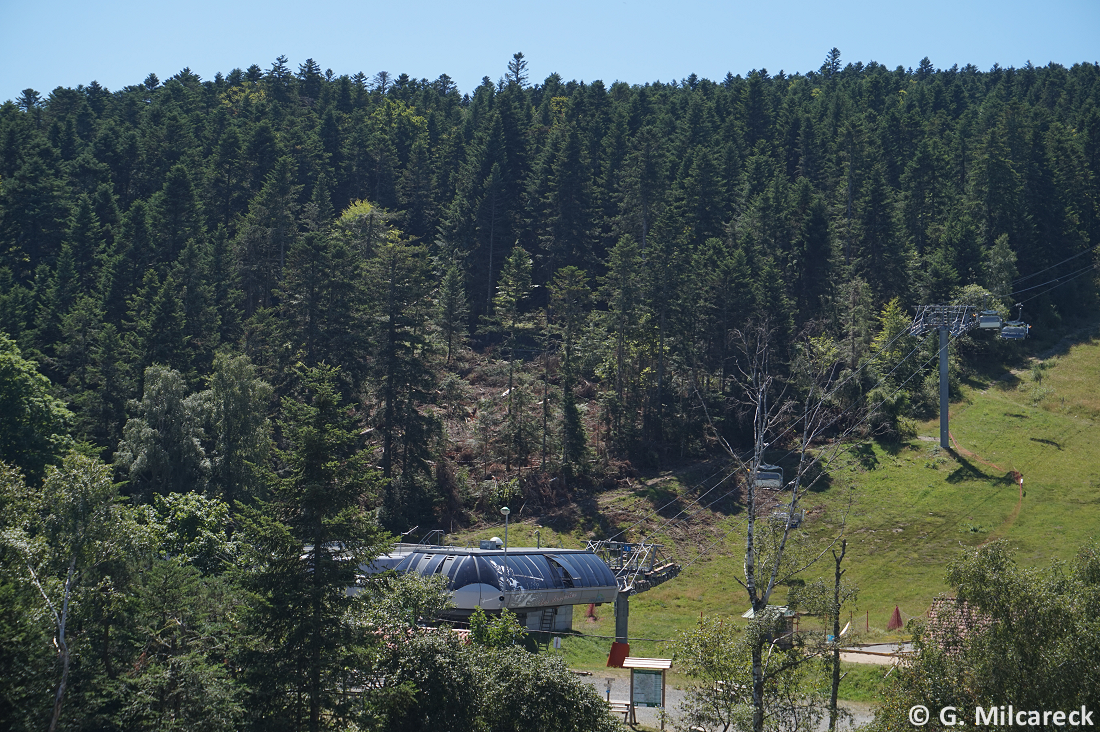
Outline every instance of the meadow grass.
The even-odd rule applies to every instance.
[[[830,488],[807,494],[804,505],[810,518],[798,538],[806,555],[823,550],[843,530],[848,542],[844,581],[859,587],[859,597],[845,608],[861,641],[904,637],[904,631],[890,635],[883,630],[896,605],[905,619],[923,615],[936,595],[950,591],[943,578],[948,565],[964,551],[994,540],[1003,540],[1016,550],[1018,562],[1029,567],[1072,559],[1081,546],[1096,536],[1100,521],[1100,345],[1094,337],[998,379],[969,381],[950,411],[951,451],[938,446],[939,418],[917,424],[918,437],[900,444],[865,443],[854,445],[830,467]],[[685,567],[679,577],[630,599],[630,636],[643,640],[631,641],[631,655],[667,657],[673,652],[669,640],[694,627],[701,614],[727,616],[736,623],[748,605],[744,590],[734,578],[742,574],[744,546],[743,517],[731,511],[696,517],[692,527],[669,525],[649,539],[662,541]],[[633,488],[600,495],[600,510],[623,516],[641,515],[694,487],[709,471],[700,468],[688,473],[658,475]],[[595,608],[597,620],[586,619],[586,606],[575,607],[574,635],[563,638],[563,655],[573,668],[603,668],[615,628],[612,605]],[[577,525],[567,534],[542,527],[542,544],[579,548],[596,533]],[[884,669],[854,670],[841,696],[862,701]],[[822,558],[802,575],[807,581],[832,579],[833,561],[827,550]],[[533,545],[534,522],[520,522],[509,527],[511,545]],[[492,528],[454,537],[475,540],[502,533]],[[787,589],[778,587],[772,602],[783,604]],[[1016,471],[1024,477],[1022,490],[1015,479]]]

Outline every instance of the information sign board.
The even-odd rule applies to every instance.
[[[662,707],[664,672],[660,670],[632,669],[633,704],[638,707]]]

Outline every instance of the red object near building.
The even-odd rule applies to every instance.
[[[888,631],[900,630],[904,625],[899,608],[896,604],[893,614],[887,624],[886,629]]]
[[[630,647],[628,643],[613,642],[609,655],[607,663],[607,667],[622,668],[625,660],[628,656]]]

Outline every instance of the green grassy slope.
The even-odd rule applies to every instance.
[[[966,386],[964,400],[951,406],[952,451],[938,447],[939,420],[920,425],[921,438],[891,452],[874,445],[872,458],[834,472],[838,483],[851,482],[855,498],[849,523],[851,562],[848,578],[861,587],[860,611],[869,611],[871,627],[883,627],[896,603],[905,615],[922,615],[934,594],[947,590],[942,580],[946,564],[964,548],[1003,538],[1017,549],[1019,561],[1033,566],[1071,557],[1100,527],[1100,360],[1100,343],[1094,340],[1074,346],[1066,354],[1035,362],[1032,369],[991,382]],[[842,500],[835,488],[820,498],[825,513],[812,532],[822,536],[828,527],[835,529]],[[1013,470],[1023,476],[1023,490],[1015,483]]]
[[[879,638],[896,604],[906,618],[924,614],[934,596],[948,589],[942,579],[947,565],[964,548],[1003,538],[1017,548],[1020,562],[1033,566],[1068,559],[1100,529],[1100,341],[1095,337],[1035,363],[1039,366],[965,386],[962,400],[951,405],[951,431],[958,448],[947,452],[938,446],[938,419],[918,425],[919,438],[894,448],[873,444],[858,446],[834,464],[830,489],[807,496],[807,545],[819,545],[837,532],[846,512],[848,545],[846,580],[860,586],[860,597],[851,610],[857,630],[869,621],[872,638]],[[741,517],[727,507],[726,511],[707,511],[688,522],[667,526],[651,537],[663,541],[682,563],[692,562],[706,546],[714,546],[672,581],[631,598],[631,637],[663,640],[693,626],[701,613],[737,616],[747,608],[744,592],[732,577],[741,571],[744,542]],[[660,475],[633,487],[601,494],[594,509],[619,527],[695,485],[714,470],[712,464],[688,473]],[[577,607],[573,627],[586,637],[565,639],[564,654],[573,666],[594,668],[603,665],[610,639],[614,632],[613,610],[609,605],[596,609],[597,622],[585,618],[585,608]],[[567,522],[563,534],[543,527],[542,542],[576,547],[601,524],[597,520]],[[635,655],[668,655],[667,643],[637,640],[630,650]],[[533,524],[521,524],[512,528],[512,544],[533,544]],[[832,561],[827,557],[805,573],[806,580],[831,576]],[[472,539],[501,532],[497,527],[461,536]],[[642,525],[651,530],[661,525],[656,516]],[[1023,491],[1015,481],[1013,470],[1023,475]],[[786,593],[780,589],[775,600],[782,602]]]

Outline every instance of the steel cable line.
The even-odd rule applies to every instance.
[[[1068,275],[1062,276],[1070,278],[1053,286],[1042,292],[1034,295],[1020,302],[1020,304],[1026,303],[1043,296],[1063,285],[1067,284],[1088,273],[1097,269],[1097,265],[1091,265],[1090,267],[1079,270],[1071,277]]]
[[[1044,269],[1016,279],[1010,284],[1014,285],[1027,280],[1051,270],[1088,253],[1100,247],[1100,241],[1091,247],[1067,258],[1059,262]]]
[[[832,396],[842,387],[858,375],[862,369],[872,364],[896,342],[904,336],[911,333],[906,329],[901,331],[884,346],[879,351],[874,357],[865,361],[818,400],[819,405]],[[711,492],[735,474],[741,466],[736,464],[733,470],[713,486],[672,517],[668,518],[647,534],[647,538],[662,529],[668,524],[674,521],[692,506],[697,504]],[[839,439],[843,439],[850,435],[854,430],[868,420],[889,397],[896,394],[922,370],[918,369],[911,375],[889,395],[868,411],[864,417],[842,433]],[[652,510],[632,525],[617,532],[604,541],[610,541],[636,527],[653,515],[658,513],[679,500],[680,496],[677,497],[660,507]],[[1088,272],[1096,269],[1096,265],[1091,265],[1072,274],[1069,279],[1023,301],[1025,303],[1042,296],[1057,288],[1074,280]],[[919,350],[919,346],[913,348],[885,375],[867,391],[872,391],[879,386],[915,353]],[[854,404],[836,415],[823,427],[827,429],[857,406]],[[1017,292],[1023,292],[1041,287],[1069,276],[1063,275],[1044,283]],[[704,508],[708,508],[737,490],[736,487],[718,497]],[[1098,244],[1089,249],[1048,268],[1041,273],[1084,254],[1100,245]],[[793,429],[798,420],[796,420],[770,442],[774,442]],[[724,467],[694,486],[700,487],[726,469]],[[824,464],[826,468],[848,449],[837,453]],[[744,460],[748,458],[750,451],[745,451],[745,457],[733,456],[735,460],[743,464]],[[677,522],[682,523],[705,509],[701,508],[691,513],[688,517]],[[780,461],[796,453],[796,449],[791,449],[779,459]],[[926,360],[921,366],[926,366],[938,357],[938,353]],[[954,342],[959,336],[953,335],[948,343]],[[498,524],[487,528],[495,528],[504,524]],[[1032,275],[1017,281],[1028,279]]]
[[[742,465],[738,464],[724,477],[713,486],[695,499],[677,513],[661,522],[657,527],[647,532],[645,539],[660,531],[680,516],[737,473]],[[908,329],[901,331],[884,346],[875,357],[866,361],[839,383],[819,400],[819,404],[831,397],[843,386],[854,377],[865,367],[871,364],[883,353],[887,352],[890,346],[909,333]],[[635,528],[651,517],[680,500],[680,495],[658,508],[653,509],[629,526],[608,537],[605,541],[611,541]],[[887,379],[920,348],[914,347],[868,391],[872,391]],[[823,428],[829,428],[857,406],[853,404],[836,415]],[[843,433],[842,438],[847,436],[873,414],[875,410],[869,410],[868,415]],[[708,508],[737,490],[736,486],[707,505]],[[700,487],[726,469],[722,468],[695,486]],[[771,441],[780,439],[795,426],[797,420]],[[746,450],[745,457],[733,456],[735,460],[742,464],[749,454]],[[779,460],[794,454],[797,450],[791,450]],[[690,515],[693,516],[705,509],[701,508]],[[915,374],[902,383],[907,383]],[[885,400],[875,407],[881,406]]]
[[[604,541],[610,541],[636,527],[653,515],[656,514],[672,505],[681,498],[678,496],[657,509],[653,509],[646,514],[640,519],[630,526],[605,539]],[[707,478],[693,486],[693,489],[705,485],[705,483],[726,470],[724,466]],[[700,497],[700,499],[734,474],[733,471]]]
[[[921,371],[917,370],[898,386],[895,390],[878,402],[874,409],[869,411],[865,418],[854,426],[857,426],[870,417],[870,415],[889,399],[898,393],[910,381],[918,375]],[[850,447],[839,451],[823,465],[827,469],[833,462],[850,449]],[[938,358],[938,353],[925,361],[921,366],[926,366]],[[949,340],[948,344],[954,342],[959,336],[954,334]],[[850,430],[848,432],[844,434],[850,434]]]
[[[871,358],[861,364],[843,379],[833,386],[832,390],[823,396],[819,402],[822,402],[831,397],[844,386],[857,376],[866,367],[874,363],[884,353],[888,352],[889,348],[901,338],[909,334],[909,329],[904,329],[897,334]],[[660,507],[652,510],[640,519],[630,526],[609,537],[605,541],[610,541],[636,527],[655,514],[674,504],[679,499],[679,495],[677,497]],[[703,481],[697,484],[693,487],[699,487],[723,471],[723,469],[716,472]],[[774,441],[783,437],[793,426],[793,424],[773,439]],[[735,454],[734,459],[743,464],[744,458],[739,458]],[[705,493],[690,504],[689,507],[706,495]],[[898,367],[896,366],[886,375],[889,376]],[[723,482],[729,478],[732,473],[718,483]],[[883,382],[881,379],[880,382],[872,387],[873,389]],[[734,469],[734,473],[741,466],[737,465]],[[708,493],[716,487],[717,485],[706,492]],[[903,361],[909,357],[907,355]]]
[[[681,571],[688,568],[712,550],[714,546],[723,541],[732,533],[739,528],[746,522],[748,517],[746,516],[743,520],[699,552],[691,561],[681,567]],[[918,374],[918,370],[903,382],[890,395],[879,402],[878,406],[885,402],[887,398],[894,395],[903,388],[906,384]],[[825,463],[826,468],[829,466],[844,453],[851,449],[850,446],[840,451]],[[857,426],[870,417],[874,410],[869,410],[867,416],[854,426]],[[938,358],[938,354],[927,360],[923,365],[926,365],[936,358]],[[953,336],[951,341],[955,340],[959,336]]]
[[[913,379],[921,373],[922,369],[917,369],[895,389],[867,411],[864,417],[844,431],[835,442],[846,439],[849,435],[870,419],[885,402],[899,392]],[[827,468],[842,454],[850,450],[851,445],[837,452],[834,456],[824,463],[823,467]],[[920,349],[914,348],[892,369],[891,373],[906,360]],[[830,426],[850,410],[845,410],[836,416],[826,427]],[[922,368],[939,357],[937,353],[921,364]],[[783,458],[787,457],[797,451],[791,449]],[[886,377],[878,383],[882,384]],[[802,492],[808,489],[808,485]],[[952,340],[958,337],[954,336]]]
[[[741,528],[747,520],[743,519],[717,539],[705,547],[701,549],[693,559],[681,567],[682,572],[695,563],[708,553],[717,545],[721,542],[724,542],[727,537],[735,531]]]
[[[865,361],[818,400],[819,405],[834,395],[865,368],[873,363],[895,343],[901,338],[911,333],[906,329],[896,334],[874,357]],[[646,533],[646,538],[661,530],[667,525],[675,520],[692,506],[697,504],[710,493],[735,474],[742,465],[735,465],[733,469],[721,480],[671,517],[666,519],[654,529]],[[628,532],[656,514],[680,500],[680,495],[661,506],[651,510],[631,525],[613,534],[603,541],[610,541]],[[915,353],[919,351],[919,346],[915,346],[903,357],[881,378],[867,391],[872,391],[883,383],[903,364]],[[840,439],[844,438],[870,418],[886,400],[885,398],[868,411],[867,415],[843,432]],[[857,407],[856,403],[835,415],[823,428],[827,429]],[[727,469],[722,468],[695,485],[693,489],[701,486]],[[770,442],[775,442],[794,428],[796,420]],[[920,372],[919,368],[889,396],[893,396],[906,384]],[[736,491],[735,487],[708,504],[707,508]],[[742,464],[752,452],[747,450],[742,457],[733,454],[734,459]],[[798,451],[793,448],[780,458],[780,462]],[[938,357],[938,353],[925,362],[922,367]],[[692,517],[703,509],[691,513]],[[953,335],[952,342],[958,337]]]
[[[692,559],[681,567],[681,571],[685,570],[704,557],[717,545],[722,542],[732,533],[744,524],[748,517],[743,520],[705,547]],[[857,426],[867,420],[877,407],[885,403],[886,399],[895,395],[910,381],[920,373],[920,368],[904,381],[889,395],[878,403],[874,409],[868,411],[867,415],[854,426]],[[851,445],[838,452],[824,464],[823,468],[828,468],[834,462],[851,449]],[[925,361],[921,366],[926,366],[938,357],[938,353]],[[949,344],[957,340],[962,334],[950,336]],[[912,352],[906,356],[906,360],[914,352]],[[851,434],[849,429],[845,434]]]
[[[919,346],[915,347],[905,356],[882,378],[867,391],[872,391],[883,383],[890,375],[915,353],[919,350]],[[922,369],[937,358],[939,349],[937,348],[936,353],[919,366],[920,367],[909,377],[893,392],[887,397],[895,395],[901,388],[921,372]],[[868,419],[885,401],[884,399],[868,411],[866,416],[842,434],[842,438],[850,434],[852,430],[860,425]],[[825,425],[825,429],[836,423],[840,418],[844,416],[856,406],[854,405],[846,409],[836,415],[829,423]],[[950,336],[949,344],[957,340],[962,335],[960,334]],[[791,449],[779,460],[781,460],[793,454],[798,451]],[[823,397],[821,401],[835,393],[836,389],[833,390],[833,391]],[[789,428],[779,435],[780,437],[792,428],[788,427]],[[903,334],[909,332],[904,330]],[[1036,296],[1035,297],[1040,296],[1046,292]]]
[[[831,390],[821,396],[817,404],[820,405],[835,395],[840,389],[857,376],[862,369],[874,363],[882,353],[886,353],[890,347],[902,337],[911,334],[908,328],[901,331],[885,345],[881,347],[874,357],[864,362],[846,377],[833,386]],[[884,376],[875,384],[867,391],[872,391],[880,385],[915,352],[919,350],[919,346],[914,348],[905,356]],[[793,429],[798,420],[794,422],[773,438],[770,442],[774,442],[780,439]],[[788,457],[796,451],[791,450],[779,460]],[[852,407],[838,414],[838,418],[845,415]],[[836,421],[835,419],[825,427],[831,426]]]
[[[850,427],[841,435],[841,440],[849,435],[864,422],[870,418],[881,404],[885,403],[886,399],[900,391],[901,385],[896,390],[881,401],[875,408],[868,411],[865,417]],[[707,494],[704,494],[673,516],[668,518],[663,522],[646,534],[646,538],[662,530],[665,526],[674,521],[689,508],[703,498]],[[877,383],[871,387],[872,391],[880,385],[907,360],[915,353],[919,350],[919,346],[914,348],[904,357]],[[829,428],[850,411],[856,407],[853,405],[838,414],[828,423],[824,425],[825,429]],[[707,507],[708,508],[718,501],[726,497],[738,489],[735,487],[710,503]],[[785,455],[780,458],[781,461],[798,451],[793,449],[788,451]],[[738,465],[722,482],[723,482],[731,476],[742,466]],[[903,383],[902,386],[921,372],[918,370]],[[680,521],[686,521],[686,520],[702,511],[702,508],[694,512],[687,518]],[[788,431],[793,428],[793,425],[784,430],[776,439],[780,437]],[[921,366],[925,365],[938,357],[938,352],[937,355],[932,357]],[[743,464],[743,459],[734,455],[734,458]],[[824,401],[825,397],[820,401]]]
[[[681,527],[692,518],[702,512],[710,508],[720,501],[737,492],[738,486],[735,487],[724,493],[709,503],[691,512],[683,518],[677,520],[675,516],[669,521],[665,522],[669,524],[667,528],[671,531]],[[666,527],[661,525],[647,534],[647,538],[655,534]]]
[[[898,333],[871,358],[865,361],[834,385],[831,390],[822,396],[818,401],[819,405],[836,394],[844,386],[857,376],[864,369],[877,361],[883,353],[887,353],[890,347],[901,338],[911,333],[906,329]],[[1028,302],[1044,295],[1057,288],[1074,280],[1088,272],[1096,269],[1096,265],[1091,265],[1068,275],[1063,275],[1038,285],[1009,293],[1014,295],[1036,289],[1069,277],[1069,279],[1023,301]],[[671,521],[675,519],[736,473],[741,466],[737,465],[729,474],[679,512],[665,521],[646,536],[658,531]],[[653,509],[632,525],[617,532],[605,541],[610,541],[635,528],[653,515],[674,504],[680,497],[679,495],[659,508]],[[1086,254],[1100,246],[1100,243],[1043,270],[1013,281],[1013,284],[1024,281]],[[920,348],[916,347],[905,356],[884,376],[867,391],[872,391],[879,386]],[[853,405],[835,416],[824,428],[831,427],[857,405]],[[868,410],[867,416],[842,433],[842,438],[850,434],[853,429],[866,421],[875,410]],[[793,429],[799,420],[795,420],[784,430],[770,441],[776,442]],[[700,487],[726,469],[722,468],[692,488]],[[751,452],[746,450],[743,458],[733,454],[734,459],[742,464]],[[792,449],[779,459],[781,461],[798,451]],[[708,507],[733,492],[732,489],[711,503]],[[908,383],[919,370],[902,384]],[[950,343],[957,339],[957,336],[952,336]],[[935,356],[927,361],[922,367],[935,358]],[[488,528],[494,528],[504,524],[498,524]],[[884,403],[884,399],[876,407]]]
[[[1026,288],[1013,291],[1007,295],[1011,297],[1040,288],[1068,277],[1075,278],[1081,274],[1096,269],[1096,264],[1090,264],[1088,266],[1070,273],[1056,277],[1043,283]],[[1052,287],[1047,292],[1056,288]],[[1061,285],[1054,285],[1056,287]]]

